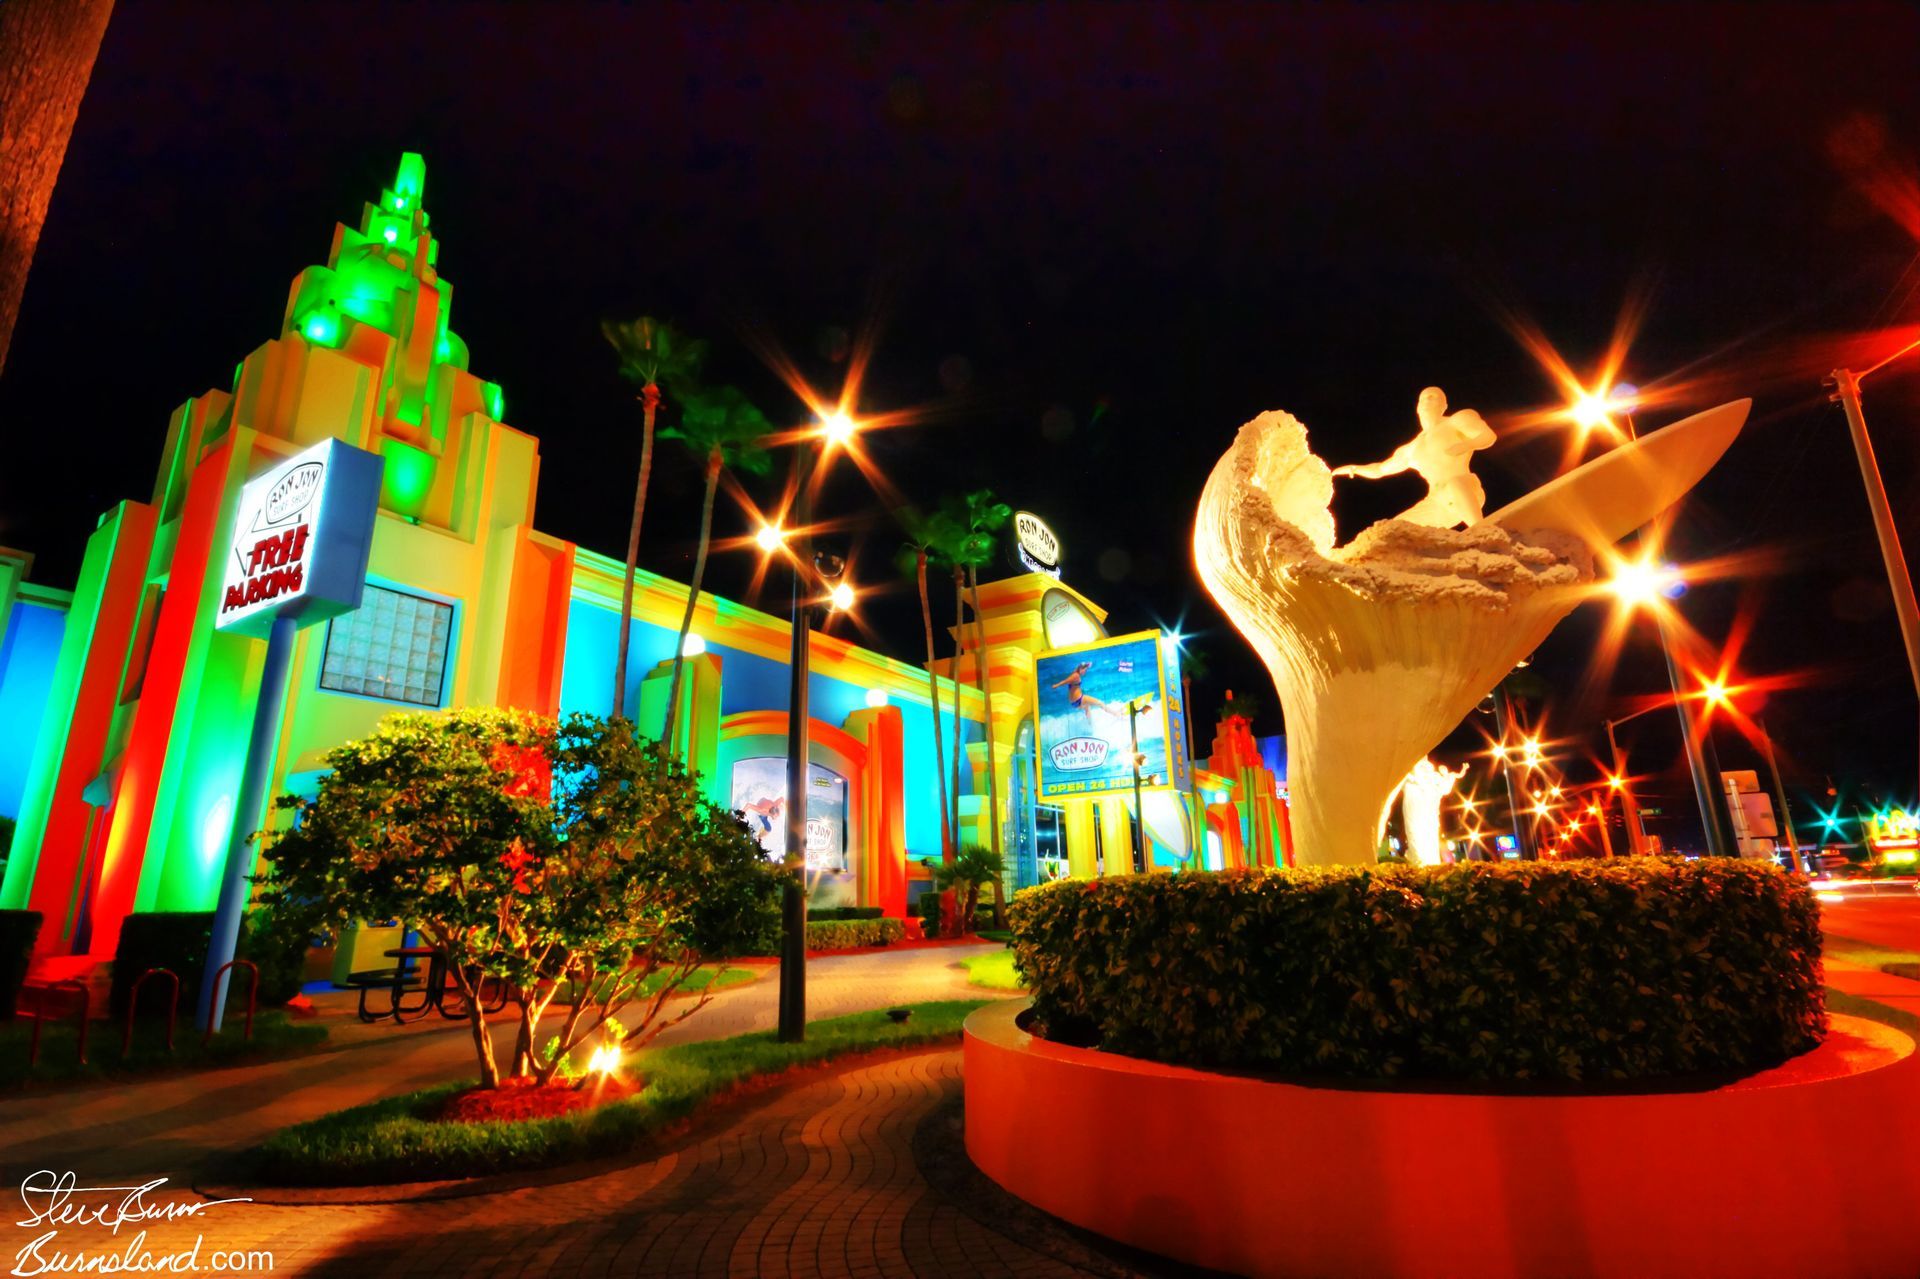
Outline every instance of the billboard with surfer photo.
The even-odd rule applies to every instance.
[[[1036,660],[1036,720],[1038,788],[1042,800],[1131,790],[1134,778],[1129,719],[1129,704],[1141,709],[1136,719],[1143,786],[1184,785],[1185,759],[1180,743],[1169,749],[1169,714],[1179,710],[1175,677],[1173,705],[1169,704],[1164,647],[1159,632],[1145,632],[1040,654]]]

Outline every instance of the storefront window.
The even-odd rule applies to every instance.
[[[773,860],[784,860],[786,835],[786,757],[765,756],[742,759],[733,764],[730,806],[744,817],[767,856]],[[810,872],[845,872],[849,869],[847,808],[849,791],[845,777],[814,763],[808,769],[807,867]]]
[[[321,689],[430,707],[441,706],[454,609],[449,603],[369,584],[365,586],[361,608],[331,620],[318,684]]]

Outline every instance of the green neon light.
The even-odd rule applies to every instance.
[[[383,230],[382,235],[385,242],[391,245],[397,241],[398,235],[398,228],[392,225],[388,225]]]
[[[497,421],[504,421],[504,403],[503,390],[499,383],[492,382],[486,382],[483,387],[487,411],[490,417]]]
[[[396,197],[396,208],[400,208],[423,194],[425,179],[425,166],[423,157],[419,153],[407,152],[402,154],[393,189]]]
[[[319,345],[334,346],[340,341],[341,327],[338,318],[323,311],[315,311],[308,314],[299,324],[301,331],[309,341]]]
[[[435,463],[433,456],[425,451],[395,439],[389,438],[382,441],[382,452],[385,459],[381,505],[408,519],[417,521],[424,509],[434,477]]]

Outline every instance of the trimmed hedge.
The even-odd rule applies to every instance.
[[[904,922],[897,918],[864,919],[809,921],[806,932],[806,945],[809,950],[832,950],[892,944],[905,938]]]
[[[1623,1080],[1762,1067],[1815,1047],[1826,1030],[1817,904],[1806,881],[1758,862],[1639,859],[1139,875],[1050,884],[1018,893],[1012,907],[1015,960],[1032,988],[1036,1030],[1057,1039],[1168,1062],[1362,1078],[1403,1077],[1519,1081]]]
[[[883,908],[876,906],[846,906],[816,909],[809,907],[808,918],[810,922],[820,922],[879,919],[884,915]]]
[[[43,922],[41,912],[32,910],[0,910],[0,1019],[8,1019],[15,1015],[19,993],[31,963],[33,947]]]

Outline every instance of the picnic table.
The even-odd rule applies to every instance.
[[[449,983],[450,974],[445,955],[440,947],[417,945],[388,949],[383,955],[396,961],[394,967],[351,973],[346,985],[359,990],[357,1014],[361,1022],[370,1023],[391,1017],[397,1024],[419,1019],[434,1011],[450,1021],[466,1017],[465,998],[458,983]],[[495,982],[495,999],[483,1002],[482,1012],[498,1012],[506,1006],[505,984]],[[369,993],[385,993],[386,1008],[369,1007]],[[485,983],[485,975],[475,972],[469,974],[470,981]],[[417,990],[417,1002],[409,1001],[408,994]],[[425,960],[424,975],[417,964]]]

